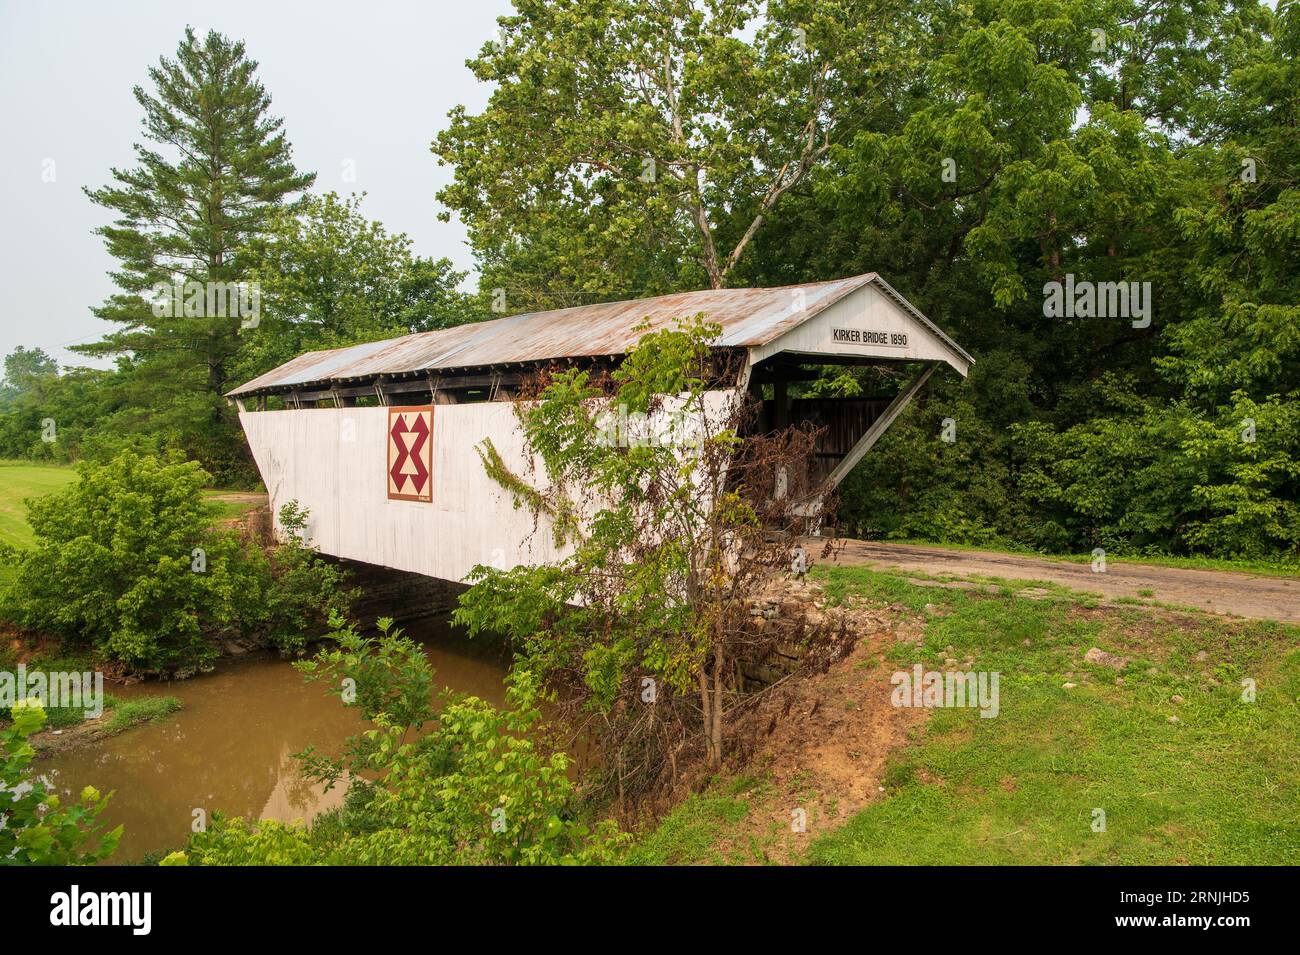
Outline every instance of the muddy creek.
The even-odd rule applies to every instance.
[[[294,754],[312,743],[321,754],[338,755],[346,738],[366,726],[360,716],[319,684],[308,684],[289,662],[262,655],[222,661],[214,672],[183,681],[105,687],[108,693],[123,699],[152,695],[178,697],[184,708],[159,722],[135,727],[111,738],[38,761],[36,766],[64,799],[72,799],[87,784],[115,793],[103,817],[110,828],[121,823],[126,831],[112,863],[132,862],[147,853],[184,847],[197,809],[286,821],[307,819],[342,802],[342,786],[327,792],[301,778]],[[439,685],[498,704],[504,703],[505,652],[495,644],[465,637],[442,616],[410,622],[405,633],[424,646]]]

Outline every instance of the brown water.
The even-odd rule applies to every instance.
[[[124,824],[124,835],[113,862],[133,861],[147,852],[182,847],[190,832],[194,809],[282,820],[305,819],[339,804],[343,794],[340,786],[328,793],[302,779],[293,755],[312,743],[321,754],[338,755],[346,738],[365,727],[360,717],[320,684],[308,684],[289,662],[261,656],[222,663],[215,672],[172,683],[150,683],[127,687],[106,687],[106,691],[122,698],[151,695],[171,695],[182,701],[183,709],[158,723],[139,726],[107,740],[39,761],[36,767],[65,799],[91,783],[102,792],[116,791],[103,817],[110,827]],[[442,618],[430,618],[409,624],[406,635],[422,643],[436,672],[436,683],[499,704],[504,703],[503,677],[509,662],[503,651],[491,643],[469,639]]]

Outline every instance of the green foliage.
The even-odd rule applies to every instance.
[[[58,364],[40,348],[27,349],[19,346],[5,358],[3,380],[0,384],[0,397],[31,392],[58,375]]]
[[[0,387],[0,457],[66,462],[79,457],[88,434],[117,435],[104,423],[120,410],[120,399],[106,387],[113,373],[98,370],[74,368],[51,374],[32,370],[33,355],[20,346],[8,358],[19,358],[19,366],[7,381],[20,383]]]
[[[35,751],[27,739],[45,725],[46,717],[40,705],[24,702],[11,708],[12,724],[0,729],[0,790],[6,796],[0,807],[0,865],[92,865],[112,855],[122,835],[121,825],[107,832],[97,821],[112,796],[101,796],[92,786],[85,786],[76,805],[63,806],[59,797],[50,792],[41,776],[32,772],[31,765]]]
[[[332,631],[326,637],[332,644],[311,659],[294,664],[309,682],[324,683],[329,693],[339,696],[347,707],[357,707],[364,719],[372,723],[382,718],[386,724],[416,732],[433,719],[433,673],[421,647],[393,628],[390,617],[377,620],[378,635],[364,636],[337,616],[331,618]],[[305,764],[305,774],[331,787],[346,776],[356,776],[373,766],[385,738],[368,733],[350,737],[340,758],[320,757],[310,745],[299,757]]]
[[[1204,510],[1206,515],[1187,530],[1188,543],[1207,552],[1243,558],[1259,558],[1281,553],[1300,554],[1300,406],[1294,394],[1288,401],[1274,395],[1258,402],[1237,391],[1216,421],[1192,420],[1181,448],[1200,473],[1191,493]],[[1254,438],[1248,442],[1243,436],[1248,433]]]
[[[842,248],[853,257],[816,263],[833,274],[885,268],[922,307],[948,324],[978,358],[965,400],[941,383],[929,406],[897,425],[845,486],[846,524],[869,532],[967,542],[1002,540],[1054,551],[1078,551],[1100,544],[1121,552],[1284,557],[1298,553],[1291,508],[1298,492],[1286,460],[1294,435],[1285,416],[1266,413],[1270,437],[1244,442],[1248,406],[1283,406],[1294,399],[1294,334],[1287,304],[1296,302],[1287,177],[1270,174],[1248,184],[1238,178],[1240,156],[1256,156],[1261,168],[1294,168],[1294,137],[1275,136],[1276,116],[1260,105],[1294,101],[1285,83],[1294,36],[1294,5],[1285,5],[1269,44],[1269,12],[1251,4],[1128,23],[1118,8],[1084,18],[1106,30],[1110,46],[1096,59],[1120,64],[1126,82],[1116,85],[1111,69],[1042,44],[1059,28],[1060,4],[975,7],[975,22],[952,34],[955,50],[933,60],[937,94],[968,111],[992,90],[1007,101],[965,128],[940,107],[921,102],[902,130],[863,134],[843,156],[850,179],[815,183],[809,213],[856,215],[863,202],[878,203],[863,245]],[[1112,319],[1044,320],[1031,290],[1069,271],[1087,279],[1151,280],[1158,302],[1153,327],[1142,331]],[[1215,116],[1224,133],[1217,142],[1184,146],[1178,136],[1211,115],[1188,75],[1223,84],[1238,104]],[[944,447],[932,438],[942,415],[957,420],[957,447]],[[932,174],[945,157],[956,157],[957,181],[948,185]],[[778,227],[771,252],[789,261],[789,237]],[[1224,37],[1190,50],[1176,38],[1218,34]],[[1072,101],[1088,106],[1088,120],[1074,125]],[[1048,93],[1063,81],[1074,91],[1054,101]],[[1141,68],[1126,55],[1137,46],[1147,51]],[[1025,70],[1044,72],[1044,83],[1031,83]]]
[[[370,811],[395,823],[361,836],[355,849],[362,864],[597,864],[611,861],[622,840],[611,821],[588,826],[573,813],[574,787],[568,776],[568,758],[561,752],[545,756],[527,735],[537,728],[540,715],[536,690],[523,674],[515,674],[509,693],[509,707],[500,710],[474,697],[447,700],[443,706],[430,742],[421,747],[397,743],[399,727],[381,727],[379,731],[392,745],[385,783],[377,792]],[[430,766],[446,766],[446,771],[430,779]]]
[[[737,269],[754,231],[825,158],[833,142],[880,106],[869,92],[912,64],[920,24],[898,18],[903,3],[872,4],[870,11],[854,0],[646,4],[637,0],[561,1],[522,4],[515,15],[501,18],[502,42],[485,45],[469,67],[492,88],[488,107],[476,116],[459,107],[433,145],[439,158],[455,167],[455,179],[438,197],[466,223],[483,267],[483,288],[503,287],[513,310],[710,285],[720,288]]]
[[[713,285],[776,285],[878,271],[977,357],[968,386],[933,380],[928,400],[897,423],[843,486],[844,524],[857,532],[1077,552],[1099,544],[1129,552],[1296,559],[1293,428],[1284,409],[1300,398],[1300,240],[1295,116],[1300,5],[1241,2],[1148,6],[1132,0],[881,4],[769,3],[763,22],[748,32],[734,29],[755,7],[682,1],[661,10],[634,3],[529,5],[503,21],[506,42],[483,49],[472,67],[495,86],[483,113],[456,112],[434,149],[458,169],[440,197],[466,221],[485,281],[531,308]],[[1042,288],[1068,274],[1081,280],[1152,282],[1154,313],[1147,328],[1113,317],[1045,318]],[[902,383],[875,373],[828,370],[805,394],[889,397]],[[806,169],[783,158],[810,129],[816,142]],[[779,170],[800,181],[774,198],[761,184]],[[1257,410],[1257,442],[1232,441]],[[941,421],[956,421],[956,444],[937,441]],[[810,120],[806,111],[821,96],[825,110]],[[641,177],[645,160],[655,160],[656,177]]]
[[[420,648],[382,619],[378,635],[366,638],[351,627],[341,627],[332,635],[338,643],[299,666],[310,680],[325,683],[349,705],[357,707],[373,727],[349,741],[344,758],[334,762],[306,753],[308,774],[334,782],[347,774],[350,788],[343,810],[322,817],[309,827],[264,820],[259,822],[215,814],[206,832],[192,836],[184,858],[189,864],[222,865],[384,864],[389,865],[599,864],[613,861],[626,840],[611,821],[588,826],[576,814],[576,795],[564,753],[545,754],[535,740],[541,717],[537,687],[523,671],[513,674],[505,710],[478,699],[445,692],[431,730],[420,732],[435,716],[432,704],[433,673]]]
[[[132,670],[186,674],[201,668],[218,655],[219,638],[259,639],[288,652],[301,648],[310,624],[344,605],[349,595],[339,592],[340,571],[318,560],[301,542],[292,538],[268,555],[258,545],[212,526],[214,508],[202,496],[209,477],[197,464],[124,452],[105,464],[80,466],[80,480],[53,494],[30,501],[30,522],[36,539],[33,547],[12,555],[15,571],[0,597],[0,613],[23,626],[60,635],[69,647],[92,649]],[[289,512],[289,527],[300,526],[301,512]]]
[[[282,540],[267,552],[256,546],[243,546],[241,550],[248,567],[248,590],[243,594],[233,593],[232,609],[244,622],[245,632],[259,633],[267,644],[287,655],[300,653],[325,622],[345,612],[359,592],[347,587],[347,574],[339,565],[321,560],[307,539],[306,528],[311,514],[294,500],[281,506],[278,517]]]
[[[249,380],[307,351],[333,348],[459,324],[484,316],[457,287],[466,274],[455,271],[449,259],[427,260],[412,256],[410,240],[403,234],[390,234],[381,223],[366,218],[361,211],[362,194],[344,198],[333,192],[321,196],[310,195],[294,206],[282,209],[271,219],[265,234],[250,242],[248,254],[250,276],[261,284],[264,310],[258,327],[246,333],[231,377],[239,381]]]

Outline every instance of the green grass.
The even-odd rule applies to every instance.
[[[86,707],[44,707],[47,719],[46,728],[53,729],[60,729],[78,725],[85,721]],[[104,695],[104,705],[106,709],[111,708],[116,703],[116,699],[108,694]],[[6,723],[11,715],[6,711],[3,715]]]
[[[1300,576],[1300,562],[1268,559],[1225,559],[1209,557],[1184,557],[1165,555],[1124,555],[1107,552],[1106,558],[1108,565],[1143,564],[1176,568],[1216,570],[1285,577]],[[918,539],[881,541],[881,542],[973,552],[980,551],[999,553],[1070,563],[1092,563],[1092,554],[1046,554],[1029,548],[1019,547],[1005,543],[966,544]]]
[[[886,772],[886,797],[811,845],[807,861],[820,864],[1294,864],[1300,857],[1300,629],[1275,623],[1208,617],[1175,618],[1127,608],[1103,611],[1082,607],[1068,597],[1032,601],[1006,593],[976,593],[909,585],[901,575],[835,567],[822,576],[837,597],[859,594],[928,614],[923,646],[897,645],[883,666],[901,670],[916,662],[940,670],[946,656],[973,657],[975,670],[1000,672],[1000,713],[984,720],[973,710],[935,709],[921,735],[893,757]],[[1132,658],[1118,686],[1115,671],[1082,662],[1082,654],[1094,646]],[[1257,700],[1243,703],[1241,679],[1256,680]],[[1094,809],[1105,811],[1105,832],[1093,832]]]
[[[16,547],[26,547],[32,543],[33,535],[27,520],[26,499],[58,491],[77,480],[77,471],[70,466],[16,461],[0,460],[0,543]],[[216,520],[222,521],[240,517],[253,508],[253,504],[240,500],[212,500],[215,496],[234,492],[219,489],[204,492],[216,509]]]
[[[76,480],[78,474],[70,467],[15,461],[0,461],[0,543],[18,547],[26,546],[32,541],[32,534],[26,520],[25,498],[51,493],[61,489]]]
[[[125,701],[113,700],[113,714],[108,724],[108,731],[115,733],[145,722],[157,722],[181,709],[183,704],[174,696],[148,696]]]
[[[255,508],[255,504],[240,500],[227,500],[213,499],[216,494],[222,492],[207,492],[208,499],[217,509],[217,519],[222,522],[241,518]]]
[[[763,861],[762,847],[754,846],[752,852],[742,852],[739,860],[734,852],[723,853],[716,844],[716,836],[747,817],[751,809],[751,798],[761,797],[764,783],[746,776],[723,784],[716,782],[705,792],[692,795],[679,804],[651,831],[635,844],[624,859],[626,865],[730,864],[739,861]]]
[[[103,709],[111,715],[105,726],[109,736],[146,722],[156,722],[181,709],[182,703],[174,696],[153,696],[124,700],[106,693],[103,699]],[[44,707],[47,719],[46,727],[50,729],[61,729],[79,725],[85,721],[86,707]],[[0,723],[8,723],[10,716],[7,709],[0,709]],[[55,669],[43,665],[42,669]]]

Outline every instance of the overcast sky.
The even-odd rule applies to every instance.
[[[201,34],[212,28],[243,40],[293,147],[297,167],[319,173],[314,191],[367,192],[363,213],[412,238],[417,255],[451,258],[461,270],[473,265],[460,224],[438,222],[434,193],[451,175],[429,152],[429,144],[455,103],[481,110],[488,92],[463,65],[496,32],[495,17],[511,12],[509,1],[369,0],[362,2],[262,0],[0,0],[0,280],[7,298],[0,324],[0,357],[19,345],[42,347],[62,363],[89,364],[65,349],[71,343],[96,339],[111,326],[88,312],[113,290],[106,272],[116,264],[92,230],[112,217],[85,197],[81,187],[107,184],[111,167],[133,165],[132,144],[140,140],[141,111],[132,94],[132,86],[148,84],[147,69],[163,55],[173,56],[187,23]],[[355,182],[344,182],[344,163],[353,161]]]

